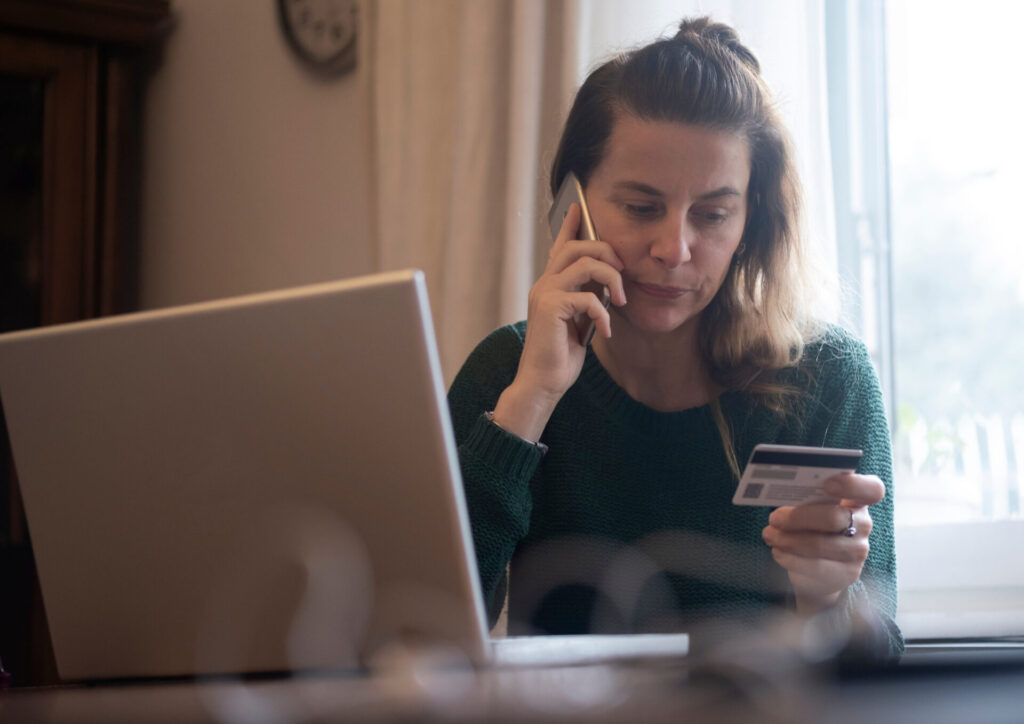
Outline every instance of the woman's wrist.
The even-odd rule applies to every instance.
[[[842,591],[824,595],[795,593],[795,606],[798,616],[808,618],[834,606],[840,601]]]
[[[544,430],[558,400],[553,400],[544,395],[539,395],[514,381],[502,392],[490,417],[493,423],[510,433],[530,442],[537,442]]]
[[[484,416],[487,420],[500,429],[527,444],[536,447],[541,453],[543,455],[547,453],[549,448],[546,444],[539,441],[529,440],[506,430],[496,423],[494,419],[494,411],[484,411]]]

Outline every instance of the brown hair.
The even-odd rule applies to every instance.
[[[749,143],[751,170],[747,201],[749,215],[735,259],[714,299],[701,314],[699,341],[701,355],[713,380],[726,389],[747,391],[780,415],[794,411],[795,390],[776,381],[774,372],[796,363],[815,328],[809,310],[810,285],[801,230],[802,202],[799,181],[793,164],[791,144],[760,71],[759,62],[730,26],[703,17],[681,21],[677,34],[614,57],[591,72],[579,90],[565,125],[549,178],[553,195],[568,172],[576,173],[584,187],[602,159],[616,119],[627,114],[646,120],[679,122],[737,134]],[[737,475],[739,470],[727,425],[717,400],[711,406],[732,468]]]

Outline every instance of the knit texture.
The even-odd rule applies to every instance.
[[[503,577],[509,567],[509,633],[563,633],[689,630],[707,620],[749,620],[770,608],[791,605],[792,591],[787,577],[760,536],[771,509],[732,505],[736,483],[708,405],[666,414],[637,402],[619,387],[589,349],[580,377],[558,404],[540,440],[550,446],[547,455],[488,421],[482,413],[493,409],[501,392],[513,381],[523,345],[525,322],[498,328],[475,349],[452,384],[449,395],[482,587],[492,623],[502,607]],[[784,420],[738,391],[725,392],[720,399],[739,461],[745,462],[758,442],[863,449],[859,472],[880,476],[887,488],[886,499],[872,507],[871,550],[859,582],[850,587],[831,615],[835,626],[850,625],[850,618],[870,610],[891,657],[901,654],[904,642],[895,624],[896,588],[892,506],[892,467],[888,428],[878,381],[863,344],[839,327],[829,327],[819,340],[808,345],[800,365],[784,371],[783,380],[803,391],[797,413]]]

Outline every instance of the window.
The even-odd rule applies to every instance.
[[[889,67],[890,99],[889,127],[891,168],[894,357],[896,381],[897,451],[906,484],[905,520],[909,524],[1020,518],[1021,510],[1020,464],[1024,464],[1024,390],[1021,371],[1024,352],[1024,256],[1019,215],[1024,146],[1019,127],[1020,93],[1015,80],[1007,87],[1007,71],[1019,65],[1018,32],[1013,28],[1024,13],[1016,4],[986,1],[972,5],[970,12],[913,0],[891,3],[887,16],[892,37]]]
[[[1024,140],[1016,128],[1019,93],[1007,74],[1016,66],[1015,23],[1023,12],[1014,4],[982,0],[965,12],[961,6],[924,0],[828,4],[829,100],[834,164],[838,252],[841,276],[855,292],[845,301],[844,316],[870,344],[888,397],[893,427],[897,532],[901,596],[900,623],[909,638],[1024,634],[1024,561],[1013,560],[1024,544],[1022,505],[1024,454],[1024,389],[1018,384],[1024,351],[1024,253],[1017,219]]]

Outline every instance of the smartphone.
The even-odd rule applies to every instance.
[[[548,215],[548,223],[553,238],[557,237],[571,204],[577,203],[581,210],[581,219],[577,235],[579,239],[598,240],[598,236],[591,217],[580,182],[573,172],[569,172],[563,181]],[[596,331],[596,324],[585,314],[576,314],[574,320],[580,343],[585,346],[590,344]],[[605,309],[609,307],[611,299],[607,288],[596,282],[590,282],[581,286],[581,290],[594,293],[602,303]]]

